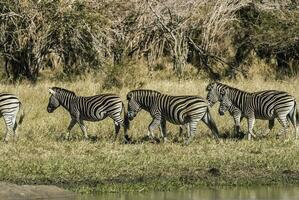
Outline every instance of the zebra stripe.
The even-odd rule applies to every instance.
[[[127,93],[128,107],[128,116],[131,121],[141,109],[143,109],[150,113],[153,119],[148,128],[148,135],[154,137],[153,131],[158,125],[160,128],[160,132],[165,142],[167,140],[166,135],[166,121],[170,122],[177,125],[184,125],[188,130],[188,139],[186,142],[187,144],[191,141],[193,136],[196,131],[196,128],[198,121],[202,120],[211,130],[216,139],[218,139],[218,130],[215,123],[210,114],[208,105],[206,101],[202,98],[198,96],[172,96],[160,93],[161,92],[150,90],[134,90]]]
[[[19,122],[20,125],[21,124],[25,116],[23,109],[21,109],[21,103],[17,96],[13,94],[9,93],[0,93],[0,115],[3,116],[6,126],[6,134],[5,132],[4,142],[8,142],[9,137],[12,133],[14,138],[17,139],[17,126]],[[16,120],[19,110],[21,110],[21,114],[18,122]]]
[[[296,114],[298,117],[298,112],[296,106],[296,102],[295,98],[286,92],[273,90],[269,90],[251,93],[247,92],[219,83],[211,83],[207,88],[209,92],[207,98],[212,106],[218,99],[222,105],[219,108],[219,113],[222,114],[226,111],[234,107],[238,108],[242,115],[246,117],[248,122],[248,133],[249,131],[248,139],[250,140],[252,135],[254,136],[253,132],[253,128],[255,119],[269,120],[269,128],[268,132],[273,128],[274,124],[275,117],[283,127],[280,132],[285,134],[288,126],[288,118],[293,125],[295,129],[295,138],[297,138],[297,133],[298,131],[296,127],[298,119],[296,119]]]
[[[121,100],[120,97],[114,94],[103,94],[92,96],[85,97],[83,96],[77,96],[74,92],[61,88],[57,87],[53,87],[49,89],[51,95],[49,101],[47,109],[48,112],[51,113],[61,105],[70,113],[71,117],[71,121],[68,127],[68,132],[65,138],[68,138],[71,130],[77,122],[78,123],[84,135],[85,139],[89,138],[83,121],[99,121],[109,117],[114,120],[115,128],[115,139],[116,139],[120,129],[120,125],[124,127],[125,136],[127,140],[128,138],[127,131],[129,127],[129,120],[126,120],[127,116],[124,105]],[[122,119],[121,114],[124,110],[124,120]]]

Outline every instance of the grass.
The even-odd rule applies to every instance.
[[[198,133],[193,142],[188,146],[182,146],[178,137],[178,127],[167,123],[170,142],[166,144],[155,144],[148,142],[129,144],[123,144],[123,135],[119,136],[118,142],[112,143],[114,127],[111,120],[106,120],[99,122],[87,122],[88,133],[95,140],[83,141],[81,131],[77,125],[72,131],[73,139],[69,141],[60,140],[59,136],[66,133],[66,129],[70,120],[68,113],[61,107],[51,114],[46,111],[49,96],[47,87],[60,86],[72,90],[81,95],[90,95],[107,92],[114,92],[121,95],[122,99],[125,100],[126,93],[135,87],[129,88],[103,90],[102,82],[90,77],[85,80],[81,80],[74,82],[43,81],[34,86],[25,83],[16,86],[10,85],[1,85],[3,91],[9,91],[18,94],[25,108],[26,117],[19,131],[20,137],[18,141],[0,145],[0,180],[20,184],[53,184],[80,192],[92,192],[97,191],[108,192],[182,189],[201,185],[218,186],[226,185],[281,184],[299,184],[299,140],[294,141],[291,127],[288,139],[274,139],[281,127],[276,121],[275,128],[267,138],[261,138],[250,142],[246,140],[223,139],[218,144],[210,137],[210,132],[202,122],[198,126]],[[156,80],[148,80],[143,83],[143,88],[156,89],[169,94],[195,94],[206,96],[205,88],[209,81],[203,80],[168,81]],[[260,78],[251,80],[242,80],[226,83],[244,90],[253,91],[268,89],[274,89],[287,91],[295,96],[299,101],[299,78],[286,81],[265,81]],[[130,136],[136,141],[140,141],[145,134],[151,118],[145,111],[139,113],[131,125]],[[211,109],[213,116],[221,133],[228,134],[232,132],[233,121],[227,113],[223,118],[217,114],[217,105]],[[267,122],[258,120],[255,126],[255,130],[260,133],[267,128]],[[3,123],[0,127],[0,136],[3,140],[5,127]],[[242,130],[246,131],[246,120],[242,121]]]

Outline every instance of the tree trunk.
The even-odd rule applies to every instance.
[[[187,43],[183,35],[183,33],[180,34],[179,33],[174,41],[173,54],[173,69],[175,72],[177,76],[181,77],[182,75],[183,69],[185,68],[187,56],[188,50]]]

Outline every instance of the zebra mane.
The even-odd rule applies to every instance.
[[[130,100],[132,96],[134,96],[138,98],[144,98],[146,96],[155,96],[163,94],[158,91],[153,90],[141,89],[136,89],[138,90],[133,90],[128,93],[127,96],[127,100]]]
[[[136,90],[129,91],[131,92],[129,93],[133,92],[131,93],[138,92],[145,92],[149,94],[163,94],[161,92],[154,90],[142,89],[138,89]]]
[[[217,86],[221,86],[223,88],[235,91],[246,92],[244,93],[249,93],[251,92],[247,92],[243,90],[241,90],[237,88],[235,88],[231,86],[218,82],[214,82]]]
[[[65,92],[71,94],[75,96],[77,95],[72,91],[62,88],[58,87],[52,87],[53,90],[58,92],[62,92],[60,91]]]

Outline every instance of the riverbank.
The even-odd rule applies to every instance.
[[[7,182],[19,184],[38,184],[55,185],[83,193],[96,192],[140,191],[181,189],[205,185],[212,186],[239,185],[262,185],[299,184],[299,140],[295,141],[293,135],[293,130],[291,126],[287,139],[276,139],[276,135],[281,127],[277,122],[272,132],[265,138],[260,137],[254,141],[238,140],[231,137],[233,121],[228,114],[221,118],[217,112],[217,105],[211,109],[214,118],[222,136],[220,143],[216,143],[211,137],[210,131],[203,123],[199,123],[197,135],[189,146],[182,146],[182,142],[178,135],[178,127],[167,123],[169,143],[154,143],[142,140],[151,119],[146,112],[141,112],[131,124],[130,135],[134,143],[125,145],[122,133],[117,142],[112,143],[114,128],[112,121],[108,120],[94,123],[87,123],[88,133],[91,139],[83,142],[81,131],[77,125],[72,131],[73,140],[69,141],[61,140],[60,136],[66,133],[66,129],[70,121],[69,114],[61,107],[51,114],[46,111],[49,96],[47,87],[59,86],[74,90],[77,94],[86,95],[108,92],[119,93],[124,101],[126,93],[134,87],[128,88],[105,90],[101,89],[101,85],[92,80],[85,80],[71,83],[49,82],[40,83],[34,86],[24,84],[16,86],[2,85],[3,90],[13,92],[19,95],[26,113],[25,119],[19,130],[19,140],[15,143],[11,141],[7,144],[0,145],[0,180]],[[169,94],[198,94],[206,97],[205,87],[209,81],[193,80],[179,82],[169,81],[156,81],[145,84],[143,88],[157,89]],[[246,90],[253,91],[264,89],[275,89],[287,91],[299,99],[298,79],[287,81],[279,81],[248,80],[240,82],[230,82],[229,84]],[[258,136],[267,128],[268,121],[257,121],[255,126]],[[0,135],[3,140],[5,128],[4,124],[0,124]],[[242,131],[246,131],[246,120],[242,120]]]
[[[107,192],[161,190],[166,190],[195,187],[201,185],[215,186],[234,185],[248,185],[299,184],[299,154],[298,141],[289,140],[285,141],[270,139],[251,142],[245,141],[223,141],[218,144],[211,139],[203,138],[186,147],[176,144],[153,144],[149,143],[133,145],[78,141],[60,142],[50,145],[36,145],[36,141],[31,142],[22,140],[15,144],[8,144],[1,148],[1,163],[0,180],[20,184],[45,184],[56,185],[80,192]]]
[[[75,199],[76,194],[72,192],[59,188],[55,186],[37,185],[19,185],[2,182],[0,182],[0,199],[11,200],[19,200],[24,199],[28,200],[47,199],[63,199],[68,200]]]

